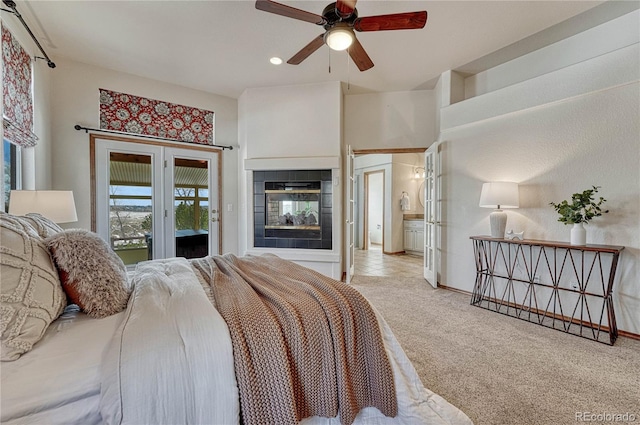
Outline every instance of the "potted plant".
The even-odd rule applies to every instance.
[[[592,186],[592,189],[585,190],[581,193],[573,193],[570,203],[566,200],[556,204],[552,202],[549,204],[560,214],[559,221],[565,224],[574,224],[571,233],[571,245],[586,245],[586,231],[582,224],[587,223],[594,218],[610,211],[602,210],[601,206],[607,200],[600,196],[596,202],[595,195],[601,186]]]

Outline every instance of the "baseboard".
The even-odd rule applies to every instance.
[[[618,329],[618,334],[619,336],[623,336],[628,338],[636,340],[640,340],[640,334],[637,334],[625,331],[619,330]]]
[[[405,254],[405,251],[391,252],[383,251],[383,254],[388,255],[401,255]]]
[[[624,337],[636,340],[640,340],[640,334],[638,334],[618,329],[618,337]],[[470,296],[472,295],[472,292],[451,287],[438,283],[438,287],[446,290],[459,293]],[[607,329],[603,326],[603,330]]]
[[[454,288],[438,283],[438,287],[443,289],[471,296],[472,294],[472,292],[467,291],[456,288]]]

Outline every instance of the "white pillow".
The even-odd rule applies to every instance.
[[[26,218],[3,213],[0,216],[0,273],[2,277],[0,284],[0,321],[1,361],[14,361],[23,354],[29,351],[42,337],[49,324],[61,314],[66,304],[66,295],[62,289],[58,274],[46,246],[41,238]]]

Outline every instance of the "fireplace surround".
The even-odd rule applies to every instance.
[[[310,249],[332,250],[332,170],[253,170],[254,232],[254,247]]]

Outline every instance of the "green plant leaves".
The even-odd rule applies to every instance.
[[[571,198],[571,204],[566,200],[556,204],[552,202],[550,204],[560,215],[558,220],[564,224],[587,223],[592,219],[610,211],[608,210],[602,210],[601,205],[607,200],[600,196],[596,202],[595,195],[600,187],[598,186],[592,186],[592,189],[585,190],[581,193],[574,193]]]

